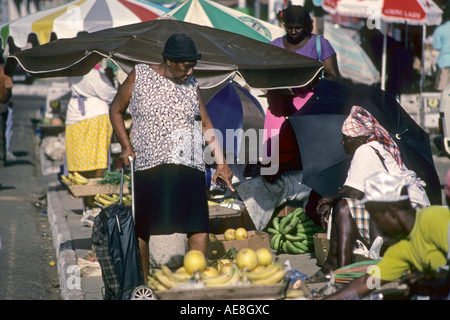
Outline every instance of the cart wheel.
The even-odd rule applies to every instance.
[[[151,288],[145,285],[142,285],[135,288],[132,294],[132,299],[135,300],[156,300],[156,299]]]

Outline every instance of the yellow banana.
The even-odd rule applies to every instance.
[[[75,180],[74,176],[70,171],[68,174],[68,178],[71,183],[74,184],[76,183]]]
[[[255,284],[267,285],[270,284],[275,284],[281,281],[285,276],[285,270],[282,268],[275,273],[271,276],[263,279],[253,281],[252,283]]]
[[[161,270],[165,276],[167,276],[170,280],[175,281],[175,279],[174,279],[172,271],[165,265],[162,265],[161,268]]]
[[[173,280],[172,280],[163,273],[162,270],[158,269],[154,271],[154,277],[163,285],[169,289],[178,286],[179,284],[177,281]]]
[[[98,202],[107,207],[111,206],[112,205],[118,203],[115,201],[109,201],[105,199],[100,196],[95,200],[98,200]]]
[[[186,272],[176,272],[172,274],[174,278],[177,282],[186,282],[190,280],[193,276]]]
[[[122,199],[124,205],[131,205],[132,203],[130,200],[124,197]]]
[[[119,198],[114,195],[110,196],[106,194],[99,194],[100,197],[108,201],[117,202],[118,202]]]
[[[281,265],[280,265],[276,263],[273,263],[261,271],[256,271],[246,272],[245,274],[249,280],[253,282],[253,281],[265,279],[271,276],[275,273],[281,269]]]
[[[76,182],[77,183],[83,185],[87,184],[89,181],[90,180],[84,177],[80,174],[78,172],[74,172],[73,175],[74,179]]]
[[[152,289],[162,291],[169,289],[166,287],[157,280],[154,278],[150,276],[148,276],[148,278],[147,285]]]
[[[61,175],[61,178],[63,181],[64,182],[68,185],[72,185],[72,183],[69,179],[69,178],[64,175]]]
[[[231,279],[233,277],[234,273],[230,272],[231,273],[227,273],[221,274],[217,276],[204,279],[202,280],[204,281],[206,286],[209,287],[216,286],[220,286],[220,285],[225,283]]]
[[[235,270],[234,270],[229,274],[229,279],[228,279],[224,282],[213,283],[207,282],[206,281],[206,286],[209,287],[219,287],[228,286],[233,284],[240,280],[240,275],[239,271]]]

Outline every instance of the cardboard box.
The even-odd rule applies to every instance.
[[[80,197],[93,196],[97,194],[120,194],[120,185],[101,184],[97,183],[102,179],[100,178],[93,179],[89,179],[89,182],[85,185],[69,185],[63,182],[63,183],[71,194],[75,197]],[[130,192],[127,182],[124,182],[123,189],[123,194],[129,194]]]
[[[213,242],[209,242],[206,255],[208,259],[214,260],[220,258],[226,254],[231,247],[233,247],[238,251],[243,248],[250,248],[256,250],[260,248],[266,248],[270,250],[269,235],[265,232],[253,230],[249,230],[251,231],[247,231],[248,238],[244,240],[235,240],[225,241],[223,234],[216,234],[218,241]]]
[[[329,241],[327,238],[327,234],[325,233],[315,233],[313,237],[314,246],[317,263],[318,266],[322,267],[325,262],[326,261],[329,249]]]

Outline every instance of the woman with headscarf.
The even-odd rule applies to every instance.
[[[319,276],[326,274],[337,268],[350,264],[353,257],[353,252],[357,243],[369,248],[378,235],[377,231],[370,222],[369,215],[363,204],[358,203],[364,197],[364,184],[367,178],[379,172],[387,172],[393,175],[402,176],[410,186],[409,191],[412,206],[417,210],[430,205],[429,200],[424,188],[425,183],[412,171],[407,168],[403,162],[399,148],[384,127],[366,110],[359,106],[353,106],[349,116],[344,122],[342,128],[343,137],[341,143],[346,153],[352,155],[352,159],[346,180],[343,186],[336,194],[323,196],[319,201],[317,213],[321,218],[324,228],[327,224],[333,207],[331,231],[330,248],[328,256]]]

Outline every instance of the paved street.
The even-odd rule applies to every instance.
[[[43,102],[43,98],[32,96],[14,96],[15,105],[13,133],[11,150],[17,159],[8,163],[5,167],[0,168],[0,235],[2,242],[2,247],[0,251],[0,300],[54,300],[61,299],[57,274],[55,250],[53,246],[51,229],[47,218],[46,199],[48,183],[56,178],[52,176],[42,176],[37,151],[38,139],[33,130],[31,120]]]

